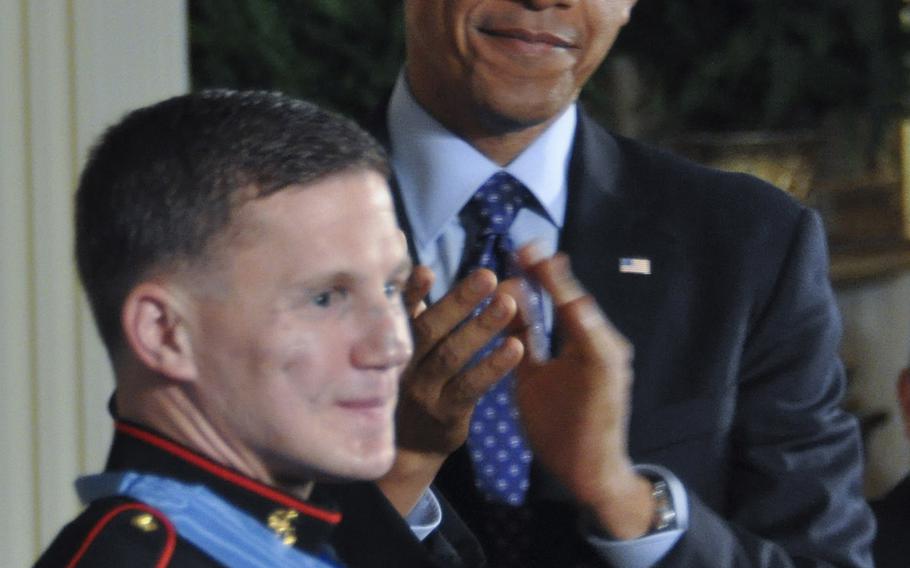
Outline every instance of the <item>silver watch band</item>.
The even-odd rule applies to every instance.
[[[652,482],[652,497],[655,503],[655,510],[651,528],[652,533],[666,530],[674,526],[676,518],[676,513],[668,485],[664,480],[656,480]]]

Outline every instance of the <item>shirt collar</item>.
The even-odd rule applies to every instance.
[[[527,148],[514,160],[503,169],[469,144],[448,130],[425,111],[413,97],[402,72],[398,78],[389,103],[388,124],[392,154],[392,164],[416,244],[419,250],[436,240],[446,225],[452,221],[474,192],[493,174],[504,169],[524,184],[538,200],[553,223],[560,229],[564,221],[567,174],[577,120],[576,104],[572,104]]]

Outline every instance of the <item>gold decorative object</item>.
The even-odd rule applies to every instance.
[[[750,174],[762,179],[802,200],[807,198],[812,188],[815,171],[818,140],[812,132],[801,131],[791,132],[757,131],[753,132],[741,132],[694,134],[669,142],[670,146],[678,152],[700,163],[723,170]]]
[[[910,239],[910,118],[903,118],[900,123],[899,150],[899,158],[901,181],[902,212],[903,214],[903,234],[904,238]],[[910,13],[907,18],[910,19]]]
[[[847,285],[894,274],[910,269],[910,119],[898,119],[889,124],[882,139],[881,148],[862,175],[843,178],[829,178],[818,184],[813,194],[813,205],[819,209],[824,220],[831,254],[831,279],[837,285]]]
[[[290,509],[277,509],[270,514],[267,521],[268,525],[281,539],[286,546],[291,546],[295,544],[297,540],[296,533],[296,528],[293,523],[298,518],[299,514],[296,510]]]
[[[133,526],[144,532],[152,532],[158,529],[158,524],[152,515],[148,513],[140,513],[132,518],[131,523]]]

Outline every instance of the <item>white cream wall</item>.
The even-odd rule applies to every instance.
[[[112,428],[105,407],[112,388],[111,373],[77,282],[72,254],[72,191],[89,146],[103,129],[130,109],[189,89],[185,0],[0,0],[0,481],[0,567],[27,566],[79,507],[71,485],[76,475],[102,467]]]
[[[866,491],[873,498],[886,491],[910,471],[910,447],[904,435],[896,399],[895,382],[900,369],[910,364],[910,273],[906,272],[896,276],[872,281],[837,291],[838,302],[844,318],[844,335],[843,350],[846,358],[853,361],[855,368],[851,392],[864,409],[889,411],[889,421],[870,435],[867,446]]]

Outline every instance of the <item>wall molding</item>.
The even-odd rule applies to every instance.
[[[52,3],[6,0],[0,3],[0,159],[0,322],[0,360],[4,361],[0,379],[4,395],[0,400],[0,504],[0,566],[28,566],[80,507],[71,485],[76,476],[102,468],[111,436],[111,423],[106,410],[114,381],[77,280],[72,251],[72,191],[89,148],[101,131],[129,110],[189,90],[186,0],[63,0]]]

